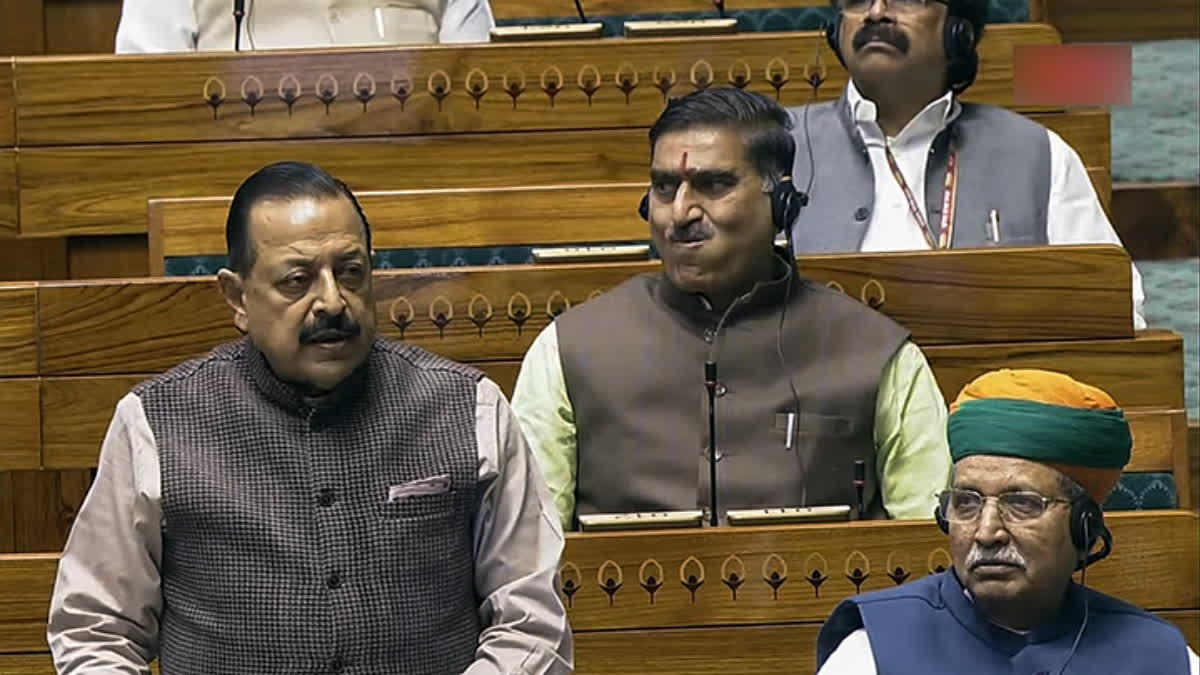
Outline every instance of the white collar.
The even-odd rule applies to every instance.
[[[919,139],[929,142],[944,129],[947,123],[957,111],[958,103],[955,99],[952,91],[948,90],[945,94],[931,102],[911,120],[904,127],[897,136],[885,139],[888,144],[904,143]],[[878,108],[875,103],[863,97],[851,79],[847,85],[846,93],[852,118],[862,134],[865,141],[869,143],[873,141],[881,144],[885,142],[883,133],[877,123]]]

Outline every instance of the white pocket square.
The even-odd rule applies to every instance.
[[[418,479],[397,485],[389,486],[387,494],[387,502],[390,503],[413,497],[441,494],[450,491],[450,477],[447,473],[435,476]]]

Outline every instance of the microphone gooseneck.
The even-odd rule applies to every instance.
[[[245,0],[234,0],[233,5],[233,16],[235,25],[234,48],[235,52],[240,52],[240,39],[243,20],[245,16]]]
[[[864,518],[865,507],[864,502],[865,472],[865,461],[857,458],[854,462],[854,478],[853,482],[856,492],[858,512],[858,516],[860,519]]]
[[[582,23],[587,23],[588,20],[584,11],[580,0],[574,0],[574,4],[581,22]]]
[[[717,478],[717,463],[719,459],[717,438],[716,415],[716,393],[719,386],[717,362],[721,332],[729,316],[738,305],[754,295],[760,284],[756,283],[751,291],[737,298],[726,308],[715,327],[707,358],[704,365],[705,386],[708,398],[708,425],[709,445],[708,452],[710,497],[709,501],[710,517],[709,521],[712,526],[718,526],[719,520]]]

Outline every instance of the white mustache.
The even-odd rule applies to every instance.
[[[969,571],[982,564],[1002,564],[1013,565],[1025,569],[1026,561],[1020,552],[1012,544],[993,550],[983,548],[976,544],[969,551],[964,564]]]

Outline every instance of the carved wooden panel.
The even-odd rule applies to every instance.
[[[296,52],[167,55],[135,60],[116,57],[16,59],[19,145],[80,144],[386,135],[517,130],[649,126],[668,98],[709,86],[732,84],[771,95],[790,106],[811,100],[810,74],[827,77],[817,97],[835,99],[847,78],[820,32],[815,31],[724,36],[566,42],[551,44],[506,44]],[[1056,30],[1041,24],[1000,24],[991,26],[981,46],[981,73],[964,98],[1004,105],[1012,103],[1012,51],[1015,44],[1058,43]]]
[[[306,141],[177,144],[21,149],[21,233],[40,236],[61,235],[137,233],[146,231],[146,200],[153,198],[229,196],[248,175],[270,162],[292,159],[317,163],[348,183],[356,192],[375,190],[502,187],[621,182],[648,182],[648,143],[645,129],[472,134]],[[1080,154],[1086,167],[1109,167],[1109,114],[1105,111],[1031,114],[1032,118],[1061,134]],[[613,214],[633,206],[613,204]],[[94,170],[98,164],[107,168],[103,173]]]
[[[0,285],[0,376],[30,375],[38,373],[37,361],[36,326],[36,286],[31,283],[14,283]]]
[[[578,630],[756,624],[789,621],[818,621],[824,619],[842,597],[886,588],[951,567],[947,539],[930,520],[916,521],[861,521],[848,524],[689,530],[610,534],[569,534],[560,569],[560,592],[568,606],[572,626]],[[1200,573],[1197,552],[1200,547],[1200,525],[1194,512],[1114,513],[1108,518],[1116,544],[1113,555],[1089,569],[1088,585],[1149,609],[1189,609],[1200,606]]]
[[[920,345],[1132,336],[1128,260],[1114,245],[999,250],[984,249],[937,252],[804,256],[799,259],[803,273],[875,308],[906,326]],[[458,361],[518,359],[553,317],[636,274],[655,270],[659,263],[630,263],[397,270],[376,273],[377,320],[382,333],[408,340]],[[164,369],[235,336],[226,307],[210,277],[43,284],[38,292],[42,374],[90,374],[144,372]]]

